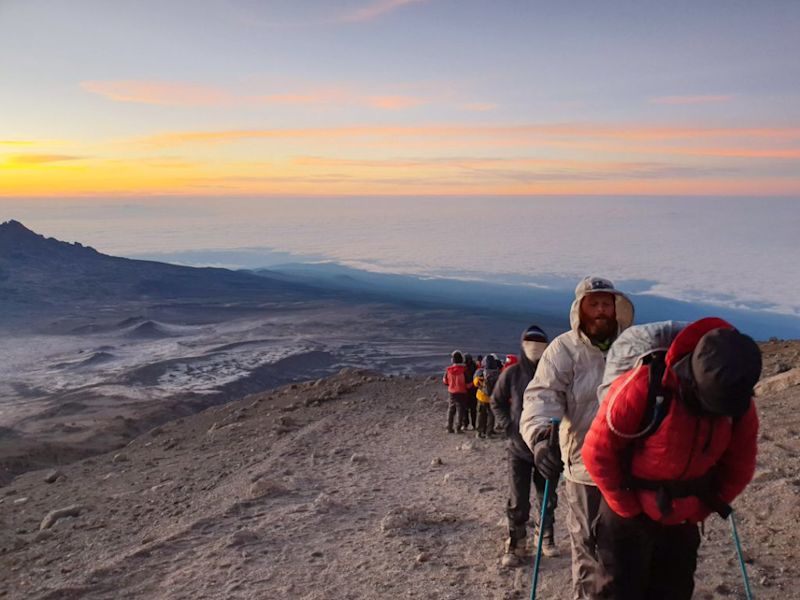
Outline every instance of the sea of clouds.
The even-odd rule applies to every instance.
[[[626,284],[630,291],[686,301],[800,316],[800,254],[796,240],[800,225],[800,202],[786,198],[640,198],[558,197],[394,198],[191,199],[187,198],[22,200],[0,200],[1,219],[15,218],[40,233],[68,241],[79,241],[110,254],[200,265],[254,268],[292,261],[332,260],[350,266],[373,271],[480,280],[568,290],[585,274],[600,274]]]

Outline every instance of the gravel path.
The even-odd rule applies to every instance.
[[[100,599],[296,598],[305,600],[402,598],[510,600],[529,596],[531,568],[500,568],[504,525],[506,470],[504,442],[444,433],[445,394],[437,378],[384,377],[373,373],[346,370],[338,376],[254,396],[161,426],[138,438],[121,451],[91,458],[51,471],[30,471],[0,491],[0,595],[7,598]],[[737,504],[755,594],[760,599],[797,598],[799,496],[797,386],[760,399],[762,422],[761,462],[755,481]],[[713,516],[706,528],[695,598],[744,598],[728,525]],[[565,506],[556,515],[557,539],[562,557],[544,559],[538,598],[569,599],[569,545],[562,527]],[[72,513],[40,531],[45,514],[67,507]]]

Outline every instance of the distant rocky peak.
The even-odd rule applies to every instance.
[[[24,226],[21,222],[12,219],[0,224],[0,256],[8,256],[12,253],[18,254],[23,253],[33,253],[37,254],[46,253],[80,252],[93,255],[97,254],[96,250],[76,242],[72,243],[63,242],[52,238],[46,238],[42,235],[38,234]]]
[[[12,219],[12,220],[7,221],[0,224],[0,236],[15,235],[27,235],[36,237],[40,237],[32,231],[27,228],[20,222]]]

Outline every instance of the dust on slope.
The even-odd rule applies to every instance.
[[[334,377],[254,396],[154,429],[118,453],[99,456],[63,468],[52,484],[42,481],[50,472],[30,472],[16,479],[0,503],[0,572],[6,597],[15,598],[334,598],[512,599],[528,597],[531,567],[507,570],[498,566],[502,547],[506,476],[503,442],[444,433],[445,395],[437,378],[395,378],[347,370]],[[798,453],[797,386],[758,400],[763,421],[760,460],[755,481],[736,504],[755,592],[760,600],[791,597],[798,578]],[[742,598],[741,581],[727,524],[712,516],[702,545],[696,598]],[[569,599],[569,546],[564,534],[564,501],[557,511],[557,535],[562,557],[544,560],[539,598]],[[77,517],[63,518],[41,532],[38,525],[49,510],[76,505]]]

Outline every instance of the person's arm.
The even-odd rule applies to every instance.
[[[566,392],[572,380],[572,358],[558,337],[545,350],[540,360],[534,377],[525,389],[523,400],[523,409],[520,422],[520,434],[533,453],[533,448],[539,437],[545,434],[551,423],[551,419],[561,420],[566,412]]]
[[[751,401],[750,409],[741,418],[734,420],[731,438],[727,449],[717,464],[719,481],[719,496],[725,503],[730,503],[743,491],[754,475],[756,463],[757,447],[757,439],[759,424],[755,403]]]
[[[483,370],[478,368],[474,374],[472,381],[473,386],[475,389],[479,389],[483,383]]]
[[[648,378],[646,369],[638,369],[624,374],[615,380],[602,402],[585,438],[582,449],[582,457],[587,470],[611,509],[619,515],[628,518],[636,516],[643,511],[636,492],[625,487],[629,474],[631,445],[634,441],[634,437],[625,437],[634,434],[641,430],[641,425],[647,405],[648,393]]]
[[[510,401],[511,395],[511,383],[510,370],[506,370],[501,373],[492,393],[490,403],[491,409],[495,416],[496,423],[500,429],[510,433],[510,429],[512,425]]]

